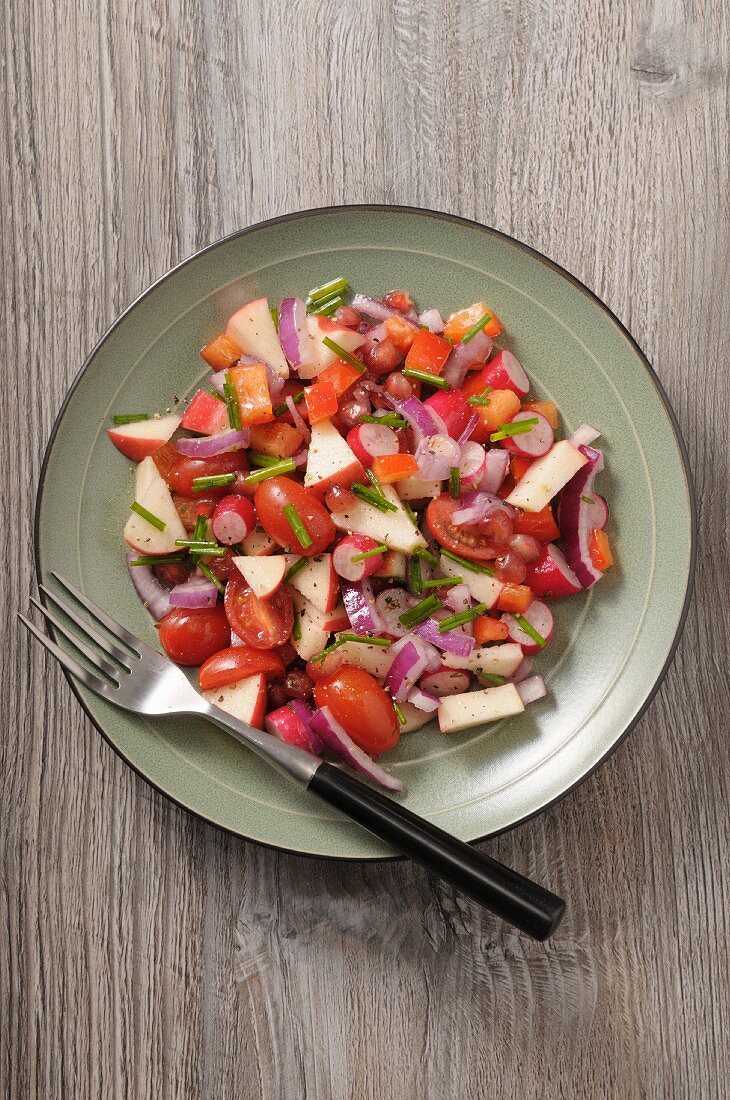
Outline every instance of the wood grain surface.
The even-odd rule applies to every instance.
[[[728,469],[730,326],[729,88],[730,8],[721,0],[424,0],[267,3],[219,0],[3,0],[0,214],[3,612],[0,846],[0,1076],[4,1098],[23,1098],[340,1098],[637,1097],[712,1099],[726,1096],[730,1074],[728,722]],[[321,204],[364,201],[423,205],[482,220],[542,250],[591,286],[633,331],[668,390],[688,444],[699,498],[700,536],[696,594],[681,647],[661,692],[631,737],[600,772],[547,814],[484,846],[497,857],[549,883],[570,900],[565,925],[548,946],[529,943],[409,865],[343,866],[263,850],[204,826],[157,795],[123,764],[86,721],[59,673],[15,626],[33,583],[31,510],[44,446],[67,388],[92,344],[123,307],[168,267],[219,236],[262,218]]]

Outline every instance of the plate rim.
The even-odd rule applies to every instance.
[[[68,406],[88,367],[112,333],[138,305],[163,283],[201,256],[231,241],[269,227],[313,216],[353,212],[392,213],[425,216],[489,234],[514,246],[554,271],[595,304],[615,326],[635,353],[652,383],[670,422],[681,461],[690,509],[690,552],[683,604],[675,632],[664,663],[638,711],[601,758],[575,781],[557,795],[504,828],[471,839],[466,843],[477,844],[512,831],[563,800],[600,769],[624,742],[649,708],[665,679],[674,658],[685,627],[695,583],[697,552],[697,498],[686,445],[674,410],[662,383],[644,352],[627,328],[599,296],[560,264],[519,239],[484,223],[445,211],[399,204],[366,203],[362,204],[341,204],[303,209],[256,222],[233,231],[188,255],[161,275],[142,291],[120,312],[95,343],[69,386],[52,426],[39,472],[34,511],[33,530],[34,563],[37,583],[42,580],[40,554],[40,518],[47,471],[54,445]],[[317,860],[360,863],[396,862],[407,858],[400,855],[339,855],[304,851],[256,838],[217,822],[162,788],[123,753],[91,712],[71,675],[62,669],[74,697],[89,721],[116,755],[139,777],[162,796],[200,821],[230,836],[275,851]],[[46,606],[46,596],[40,591],[41,602]]]

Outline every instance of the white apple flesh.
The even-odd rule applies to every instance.
[[[288,582],[321,612],[326,613],[330,612],[337,606],[340,594],[338,578],[332,563],[332,554],[326,553],[310,559]],[[287,570],[299,560],[299,555],[287,553],[284,557]]]
[[[588,460],[577,448],[566,439],[554,444],[547,454],[533,462],[507,498],[508,503],[525,511],[533,513],[540,512],[567,483]]]
[[[256,728],[263,729],[267,700],[266,680],[264,674],[256,674],[224,687],[202,692],[203,697],[211,704]]]
[[[289,367],[280,344],[270,311],[267,298],[260,298],[246,304],[229,318],[226,334],[239,345],[244,353],[258,358],[269,366],[284,378],[289,378]]]
[[[237,556],[232,560],[245,580],[256,596],[262,599],[266,599],[274,594],[282,584],[287,568],[286,561],[283,556]]]
[[[319,496],[323,496],[327,489],[335,485],[347,488],[355,481],[365,481],[365,473],[361,463],[338,430],[329,420],[323,420],[314,425],[311,432],[304,483],[306,487],[311,488]]]
[[[440,559],[441,572],[449,578],[460,577],[468,588],[471,596],[479,603],[485,603],[490,610],[494,607],[504,586],[502,582],[487,574],[476,572],[442,555]]]
[[[328,338],[351,354],[366,342],[366,338],[353,329],[341,328],[327,318],[309,315],[306,320],[306,334],[303,341],[305,346],[302,365],[298,368],[298,374],[301,379],[311,379],[337,360],[338,356],[333,350],[323,343],[324,338]]]
[[[329,640],[330,630],[325,627],[323,614],[300,593],[295,592],[293,597],[295,620],[298,624],[298,638],[293,632],[291,641],[299,657],[306,661],[322,652]]]
[[[164,528],[161,532],[151,523],[133,511],[124,527],[124,540],[133,549],[143,554],[160,555],[174,553],[177,549],[175,540],[187,538],[184,526],[174,505],[170,491],[151,457],[147,457],[138,465],[135,475],[135,501],[147,511],[165,524]]]
[[[138,462],[151,455],[168,441],[179,426],[182,418],[177,415],[163,416],[107,429],[107,435],[117,449],[131,460]]]
[[[426,542],[422,534],[413,524],[392,486],[383,485],[382,490],[386,500],[395,506],[395,511],[383,511],[359,499],[356,505],[342,512],[332,513],[334,525],[341,530],[367,535],[394,550],[398,550],[408,555],[412,554],[416,548],[426,548]]]
[[[508,677],[512,676],[522,662],[524,654],[520,645],[511,642],[500,644],[475,648],[468,657],[460,657],[453,654],[444,653],[442,659],[444,665],[450,668],[467,670],[478,674],[483,673]]]
[[[438,712],[439,727],[442,733],[454,732],[487,722],[491,722],[523,712],[524,705],[514,684],[506,684],[501,686],[444,697],[439,705]]]

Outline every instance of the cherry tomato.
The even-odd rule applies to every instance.
[[[194,494],[197,499],[182,496],[175,494],[172,499],[187,533],[192,533],[195,528],[198,516],[203,515],[210,520],[217,501],[212,497],[201,494]]]
[[[412,307],[413,303],[407,291],[403,290],[395,290],[385,294],[382,300],[384,304],[405,314]]]
[[[262,599],[256,596],[240,574],[232,577],[227,584],[224,602],[226,614],[231,628],[245,645],[264,650],[273,649],[283,645],[290,637],[293,625],[293,605],[288,586],[282,585],[269,599]]]
[[[215,653],[229,646],[231,638],[230,629],[223,604],[217,603],[214,607],[195,609],[174,608],[163,617],[159,625],[159,636],[160,642],[167,655],[178,664],[189,666],[199,665]]]
[[[335,537],[335,528],[329,513],[313,492],[288,477],[278,476],[263,481],[256,489],[254,500],[260,523],[269,536],[287,551],[310,557],[321,554]],[[283,511],[288,505],[292,505],[312,540],[309,546],[303,548]]]
[[[202,691],[211,690],[231,684],[250,676],[260,673],[279,676],[284,675],[284,665],[278,653],[251,648],[245,645],[226,648],[214,654],[203,663],[199,671],[199,686]]]
[[[200,477],[211,476],[248,470],[248,465],[243,451],[224,453],[204,459],[197,459],[182,457],[173,465],[166,477],[167,482],[172,491],[193,499],[196,495],[193,485],[193,480]],[[205,496],[210,499],[218,499],[231,491],[228,486],[205,489]]]
[[[394,747],[400,738],[400,727],[391,698],[372,675],[361,669],[344,664],[339,670],[329,677],[314,684],[314,695],[318,707],[328,706],[334,716],[361,749],[375,757]]]
[[[443,493],[438,497],[431,501],[426,512],[427,525],[434,538],[447,549],[472,561],[485,561],[495,558],[501,551],[477,525],[456,526],[451,521],[452,514],[461,507],[460,501],[454,499],[447,493]]]

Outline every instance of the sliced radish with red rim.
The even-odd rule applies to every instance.
[[[439,697],[443,697],[455,694],[459,694],[467,691],[470,683],[470,676],[466,671],[451,669],[442,666],[438,671],[424,673],[419,682],[421,687],[430,694]]]
[[[547,419],[540,413],[526,410],[519,413],[510,421],[511,425],[527,420],[536,422],[529,431],[506,438],[501,441],[504,448],[514,454],[531,459],[541,457],[549,451],[554,441],[554,432]]]
[[[483,376],[485,383],[495,389],[503,390],[510,389],[521,398],[529,392],[530,384],[527,375],[516,356],[506,349],[501,349],[484,369]]]
[[[515,616],[509,613],[501,615],[502,621],[507,625],[510,639],[521,646],[524,653],[529,655],[541,652],[552,637],[554,622],[552,613],[547,605],[539,600],[535,600],[520,618],[524,618],[541,638],[540,642],[520,626]]]
[[[377,572],[382,562],[383,555],[376,554],[358,561],[352,561],[364,553],[368,553],[379,548],[380,544],[370,537],[365,535],[353,534],[345,537],[334,549],[332,559],[333,566],[338,575],[348,581],[358,582]]]
[[[399,452],[399,444],[397,435],[392,429],[385,425],[365,423],[352,428],[347,435],[347,444],[356,456],[364,466],[370,467],[375,457],[395,454]]]

